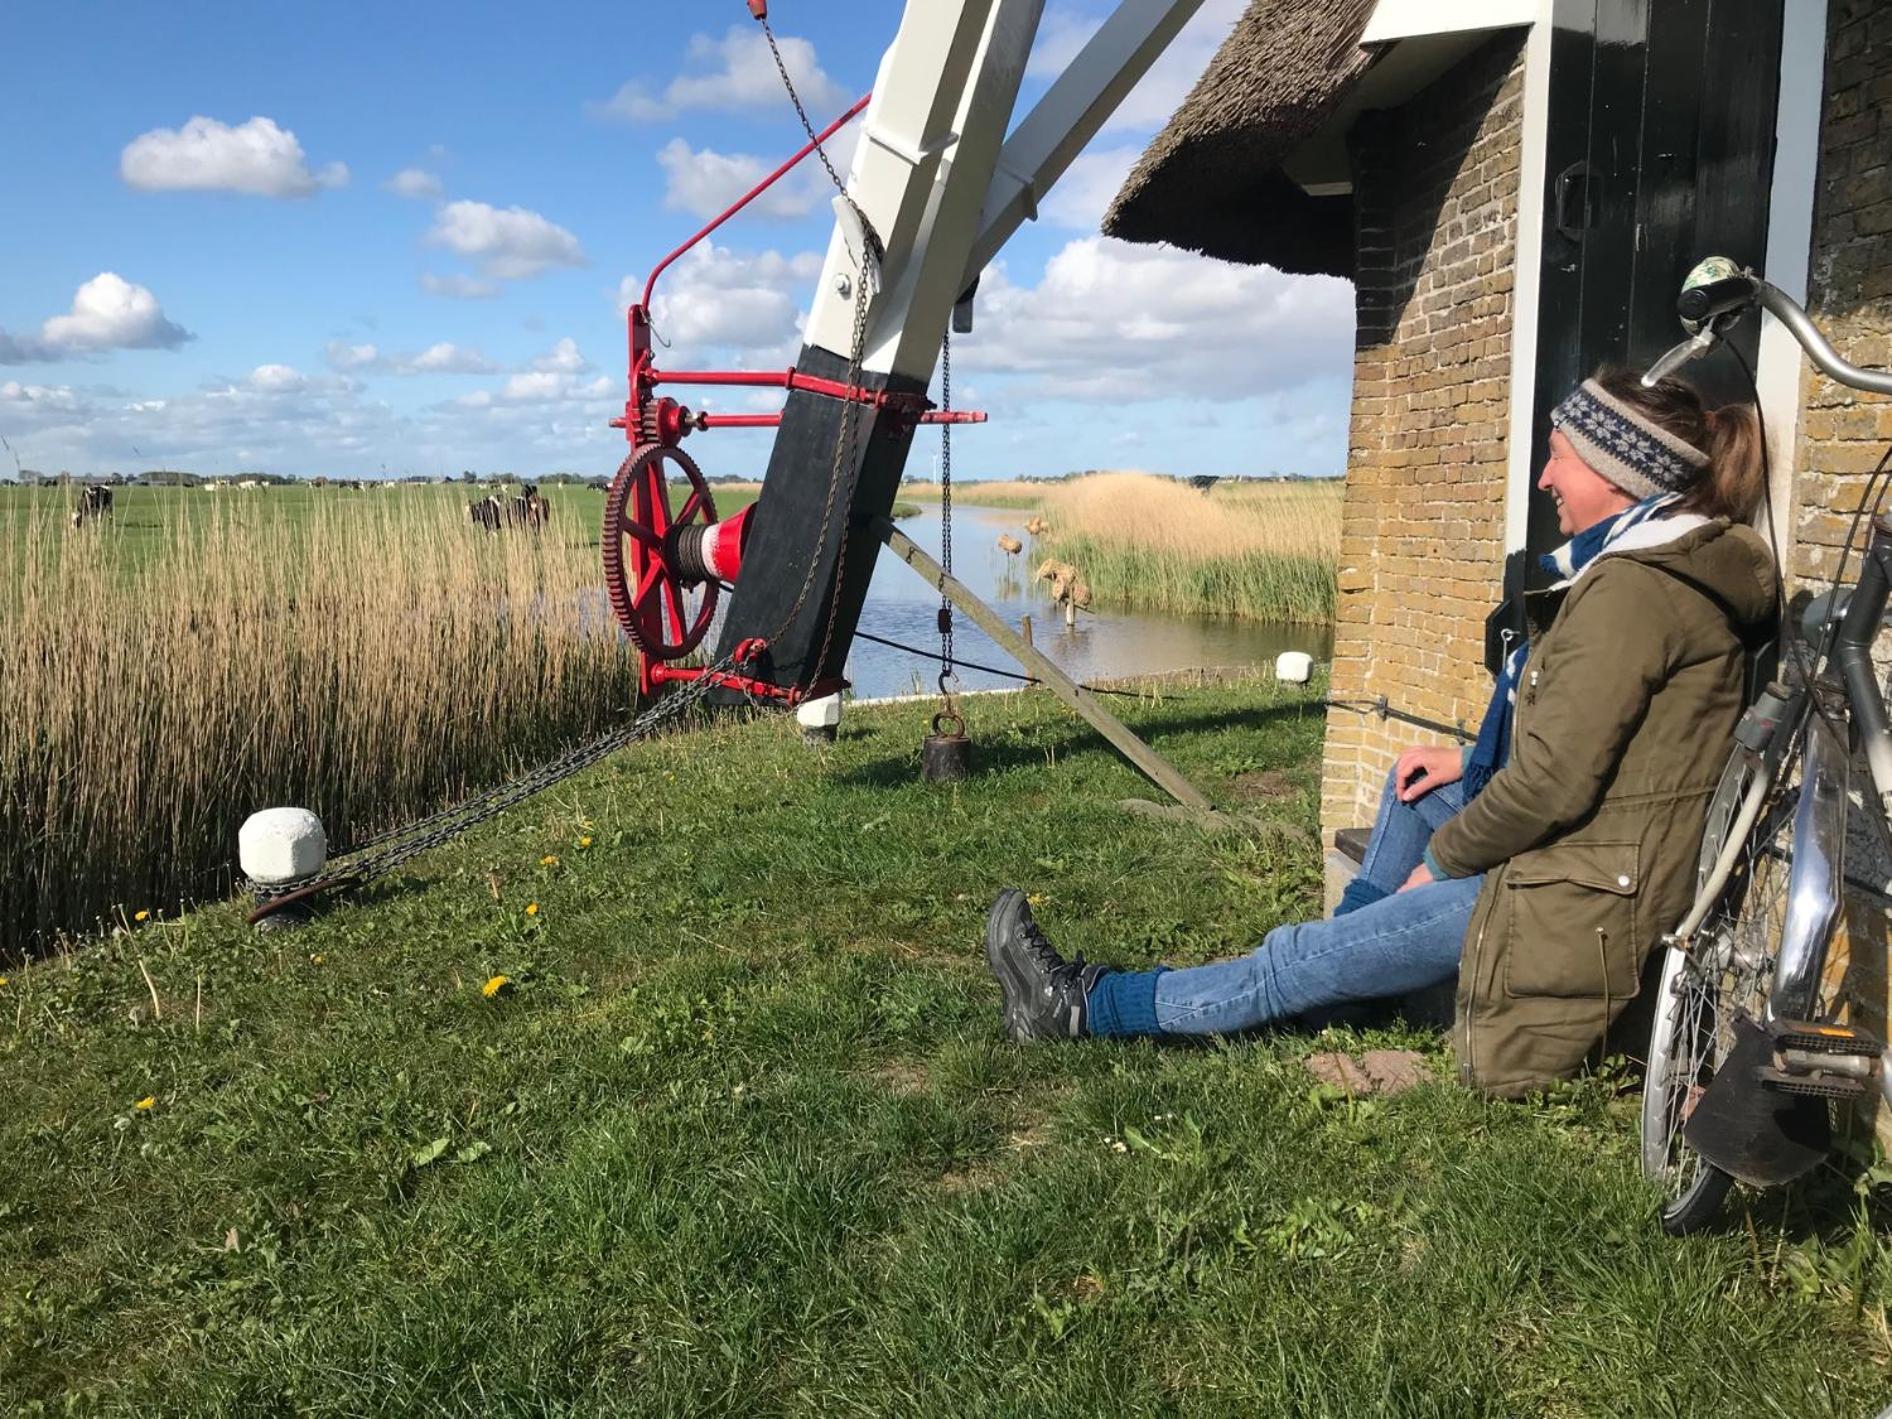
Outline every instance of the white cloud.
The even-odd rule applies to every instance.
[[[496,390],[482,390],[458,397],[450,407],[469,409],[493,409],[503,406],[548,405],[582,405],[608,399],[617,388],[616,382],[603,374],[586,381],[571,371],[541,370],[513,374]]]
[[[709,149],[694,149],[681,137],[671,139],[656,155],[666,177],[663,207],[704,218],[716,216],[761,180],[774,166],[751,154],[721,154]],[[808,180],[808,174],[797,170],[781,180],[744,210],[763,216],[793,218],[808,214],[820,199],[823,190]],[[812,173],[827,181],[818,165]]]
[[[339,340],[331,340],[326,347],[326,357],[330,368],[339,372],[345,372],[375,368],[380,359],[378,348],[373,343],[352,344]]]
[[[546,400],[560,397],[565,393],[569,379],[555,372],[532,372],[512,375],[502,388],[500,397],[512,400],[529,401]]]
[[[749,349],[779,346],[795,340],[808,285],[820,274],[821,254],[810,251],[787,256],[773,250],[747,255],[706,242],[694,247],[665,275],[665,283],[653,302],[652,320],[660,336],[678,346],[720,346]],[[641,281],[627,276],[620,285],[620,309],[641,294]]]
[[[623,435],[607,425],[622,403],[621,385],[607,377],[557,373],[509,392],[502,389],[404,414],[348,378],[284,373],[285,367],[265,366],[241,378],[174,395],[0,381],[0,426],[27,467],[89,471],[165,466],[208,474],[258,468],[287,474],[344,476],[485,469],[608,471],[622,455]]]
[[[349,179],[346,165],[335,161],[312,173],[297,137],[267,117],[256,116],[235,128],[205,116],[194,116],[180,129],[153,129],[132,140],[120,155],[121,178],[132,187],[147,191],[174,190],[228,191],[279,198],[308,196],[325,187],[339,187]]]
[[[286,473],[333,473],[343,464],[355,471],[371,470],[395,448],[412,448],[415,430],[382,404],[364,400],[348,380],[309,378],[280,365],[264,365],[242,379],[171,397],[128,398],[119,393],[0,385],[0,412],[28,465],[95,470],[164,466],[208,472],[263,468]]]
[[[591,364],[582,354],[572,338],[564,337],[559,340],[549,352],[534,359],[531,367],[537,371],[572,373],[580,373],[590,370]]]
[[[0,405],[9,415],[34,420],[44,417],[64,415],[83,415],[89,411],[91,404],[69,386],[47,386],[23,384],[17,381],[0,382]]]
[[[498,295],[498,283],[455,273],[442,275],[424,271],[420,276],[419,282],[423,290],[431,294],[458,299],[486,299]]]
[[[12,336],[0,329],[0,364],[57,360],[115,349],[173,349],[193,338],[190,333],[166,318],[155,296],[148,289],[105,271],[81,285],[75,293],[69,313],[45,320],[38,336]]]
[[[384,189],[404,198],[427,200],[440,198],[444,190],[442,180],[438,175],[419,168],[409,167],[401,170],[383,183]]]
[[[1155,129],[1168,121],[1241,15],[1249,8],[1250,0],[1206,0],[1105,123],[1103,131]],[[1101,19],[1058,6],[1043,18],[1027,69],[1027,76],[1049,80],[1064,70],[1102,23]]]
[[[416,355],[401,355],[383,352],[374,344],[354,344],[334,339],[328,343],[325,353],[330,368],[340,373],[386,373],[398,375],[434,374],[484,374],[497,372],[500,366],[477,349],[444,341],[435,343]]]
[[[252,372],[247,381],[250,387],[263,393],[285,393],[297,391],[305,387],[307,380],[300,372],[287,365],[272,363],[258,366]]]
[[[396,361],[396,373],[433,373],[478,374],[494,372],[500,367],[475,348],[462,347],[449,342],[438,342],[406,362]]]
[[[461,200],[442,205],[426,238],[430,244],[445,247],[472,261],[482,276],[496,281],[528,278],[554,266],[584,266],[587,260],[575,235],[535,212],[516,206],[502,210],[480,202]]]
[[[1141,146],[1129,145],[1082,153],[1070,166],[1041,204],[1040,217],[1052,225],[1088,232],[1098,231],[1104,213],[1141,154]]]
[[[587,106],[595,116],[634,121],[665,120],[688,110],[739,110],[784,105],[787,98],[764,36],[755,26],[732,25],[720,39],[699,33],[690,39],[683,62],[697,72],[676,75],[658,93],[645,80],[633,79],[623,84],[610,100]],[[818,123],[822,113],[839,112],[851,96],[821,69],[813,45],[805,39],[777,35],[783,61],[804,103]]]
[[[1037,286],[1016,287],[995,267],[980,285],[975,332],[955,345],[955,366],[971,377],[992,373],[1022,376],[1029,395],[1084,401],[1192,398],[1214,401],[1250,398],[1322,380],[1347,378],[1353,349],[1353,303],[1351,285],[1335,278],[1286,275],[1271,268],[1233,265],[1164,247],[1136,246],[1095,235],[1070,242],[1049,261]]]

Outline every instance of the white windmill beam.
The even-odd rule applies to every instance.
[[[1045,0],[994,0],[977,64],[954,115],[956,137],[936,168],[921,237],[902,266],[889,261],[882,298],[873,307],[864,365],[868,369],[930,379],[952,306],[962,292],[967,255],[979,230],[983,201],[1014,109]]]
[[[882,60],[847,183],[849,193],[885,245],[884,273],[897,273],[910,260],[915,244],[925,241],[925,221],[939,159],[956,137],[952,125],[979,58],[994,0],[919,0],[906,6],[895,38]],[[851,351],[856,283],[863,279],[861,252],[851,249],[849,222],[837,220],[805,330],[804,341],[845,357]]]
[[[1040,201],[1199,7],[1203,0],[1123,0],[1004,143],[981,211],[980,229],[959,285],[962,291],[971,284],[1024,221],[1035,219]]]

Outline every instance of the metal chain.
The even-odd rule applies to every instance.
[[[836,491],[844,477],[847,484],[847,505],[851,511],[860,468],[856,453],[861,407],[849,399],[845,404],[830,477],[829,498],[804,587],[804,596],[827,540]],[[833,583],[821,649],[808,671],[808,682],[811,687],[828,661],[844,584],[851,527],[843,525],[837,549]],[[863,362],[867,315],[866,281],[863,277],[858,286],[847,381],[848,388],[858,387]]]
[[[953,571],[952,440],[952,426],[949,420],[941,424],[941,567],[948,578]],[[954,676],[954,628],[953,609],[950,599],[942,592],[938,620],[941,642],[941,670],[937,682],[949,713],[957,713],[948,682]],[[951,322],[942,338],[941,372],[941,408],[948,415],[952,410]]]
[[[344,866],[326,865],[321,872],[287,882],[261,884],[249,880],[244,885],[263,902],[309,887],[345,879],[357,885],[382,875],[424,851],[440,845],[603,760],[611,754],[650,735],[700,701],[717,682],[718,676],[736,666],[732,653],[675,692],[666,696],[626,725],[620,725],[578,745],[520,777],[482,791],[425,818],[367,840],[344,854]]]
[[[845,385],[851,390],[859,387],[864,358],[869,299],[868,271],[884,260],[885,248],[869,218],[851,196],[819,140],[788,71],[765,11],[757,14],[781,81],[799,120],[833,186],[859,223],[864,245],[854,292],[854,315]],[[771,641],[778,640],[801,613],[826,547],[838,492],[845,479],[850,509],[859,471],[855,458],[861,408],[853,399],[846,400],[831,466],[828,493],[821,526],[807,572],[793,604]],[[808,687],[818,680],[831,652],[836,618],[845,581],[845,571],[851,528],[842,529],[822,646],[811,666],[804,666]]]
[[[626,725],[609,730],[518,778],[483,791],[419,821],[370,837],[342,856],[346,866],[286,882],[245,884],[263,903],[311,887],[346,881],[357,885],[384,874],[422,852],[442,844],[649,735],[702,700],[736,664],[733,651]],[[865,246],[856,291],[847,387],[858,388],[864,354],[869,295],[868,264],[881,262],[885,249],[871,222],[851,197],[815,133],[792,82],[765,13],[758,16],[779,73],[798,118],[828,176],[860,224]],[[802,611],[831,528],[833,512],[846,470],[849,506],[859,470],[854,465],[860,407],[848,399],[831,469],[827,499],[815,552],[792,607],[768,642],[777,641]],[[834,591],[822,648],[808,681],[812,685],[831,650],[835,616],[843,583],[848,538],[844,531],[837,560]]]
[[[815,132],[789,74],[766,14],[762,13],[756,16],[761,26],[781,79],[806,135],[814,147],[814,151],[836,189],[851,206],[855,206],[823,147],[816,139]]]

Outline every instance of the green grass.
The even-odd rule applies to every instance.
[[[0,992],[0,1412],[168,1414],[1019,1414],[1864,1416],[1886,1399],[1886,1252],[1837,1182],[1685,1243],[1659,1236],[1633,1162],[1633,1101],[1599,1078],[1528,1105],[1494,1105],[1441,1081],[1391,1101],[1350,1101],[1311,1085],[1294,1034],[1197,1049],[1103,1042],[1019,1050],[1002,1042],[977,940],[982,909],[999,885],[1027,883],[1060,944],[1128,962],[1208,959],[1313,906],[1320,710],[1287,690],[1244,684],[1117,706],[1216,799],[1254,815],[1251,832],[1213,838],[1114,808],[1144,784],[1044,694],[967,702],[981,772],[957,790],[914,782],[927,705],[855,712],[832,751],[808,751],[777,718],[642,745],[431,856],[302,932],[255,936],[227,906],[152,925],[12,975]],[[501,973],[517,984],[488,1000],[481,984]],[[1434,1048],[1397,1030],[1368,1039]]]

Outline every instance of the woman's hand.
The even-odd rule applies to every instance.
[[[1403,751],[1396,763],[1394,783],[1398,799],[1403,803],[1411,803],[1440,787],[1458,781],[1464,772],[1461,750],[1451,747],[1417,746]]]
[[[1402,892],[1429,884],[1436,880],[1432,875],[1425,863],[1421,861],[1412,871],[1397,891]]]

